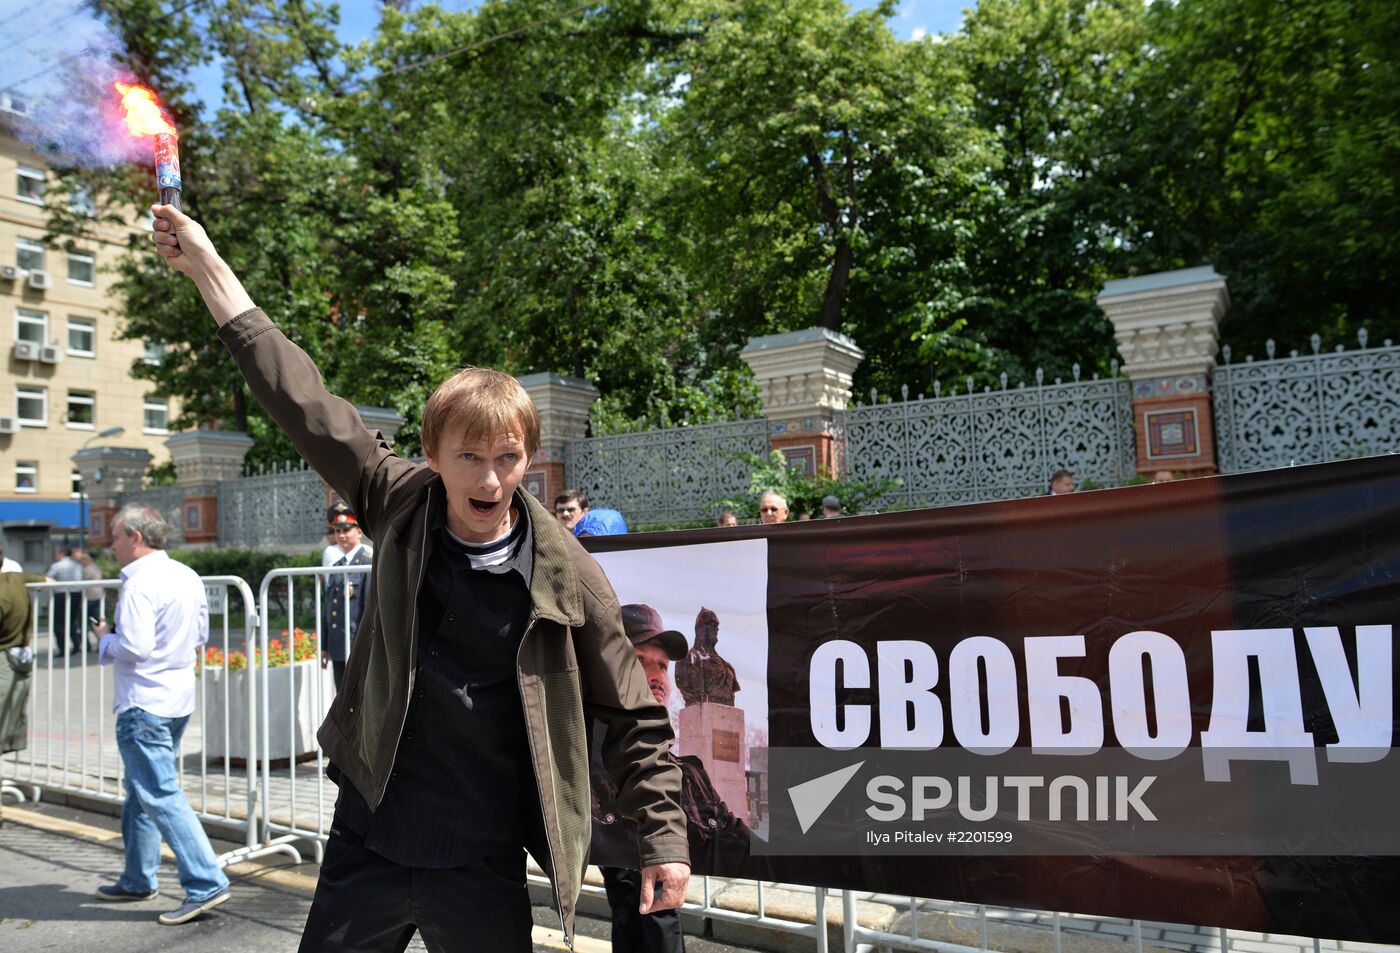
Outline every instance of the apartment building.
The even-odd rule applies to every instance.
[[[147,450],[157,465],[169,457],[163,443],[173,411],[170,401],[152,395],[152,383],[131,377],[130,369],[137,360],[159,360],[159,353],[137,341],[120,340],[117,335],[121,319],[107,298],[112,276],[106,270],[123,251],[129,234],[144,227],[140,220],[125,228],[102,227],[95,239],[81,241],[73,252],[45,244],[45,201],[53,179],[47,159],[23,138],[29,107],[23,99],[0,90],[0,357],[6,370],[0,383],[0,528],[8,555],[36,572],[49,566],[53,542],[78,539],[81,479],[70,458],[82,447],[106,444]]]

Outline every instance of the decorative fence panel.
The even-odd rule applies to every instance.
[[[322,547],[326,530],[325,517],[325,484],[314,470],[289,468],[280,472],[272,472],[222,481],[218,486],[219,545],[236,547],[304,546],[308,549]]]
[[[147,506],[160,512],[172,529],[171,536],[166,545],[171,548],[181,545],[184,541],[184,507],[185,487],[169,485],[146,489],[128,494],[122,500],[123,505],[132,504]]]
[[[1222,349],[1223,364],[1213,371],[1213,400],[1219,469],[1223,474],[1400,452],[1400,348],[1387,339],[1381,348],[1367,348],[1367,334],[1363,329],[1358,335],[1361,350],[1321,352],[1319,336],[1312,336],[1312,354],[1276,358],[1274,341],[1267,342],[1268,360],[1231,364],[1230,348]]]
[[[1004,374],[1002,390],[973,392],[970,377],[964,392],[943,396],[937,384],[935,398],[908,400],[907,387],[901,401],[851,408],[838,417],[838,437],[845,474],[855,479],[897,478],[902,486],[884,497],[883,505],[936,506],[1046,494],[1050,475],[1060,468],[1071,470],[1080,482],[1087,480],[1103,485],[1119,485],[1137,473],[1131,389],[1128,380],[1116,377],[1082,381],[1076,364],[1073,382],[1043,385],[1043,372],[1037,372],[1037,386],[1007,389]]]
[[[768,453],[768,421],[760,419],[588,438],[570,442],[567,448],[566,477],[569,486],[585,491],[592,505],[619,509],[632,525],[699,520],[712,516],[716,501],[748,493],[751,467],[742,455],[756,455],[765,459]]]

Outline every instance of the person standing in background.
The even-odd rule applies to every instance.
[[[322,607],[321,654],[323,668],[328,662],[332,667],[335,687],[340,690],[350,649],[363,614],[367,575],[342,573],[328,575]],[[362,533],[355,516],[345,502],[337,502],[327,509],[327,524],[337,543],[337,551],[341,554],[333,566],[371,565],[371,557],[362,544]]]
[[[33,663],[33,650],[29,643],[32,624],[32,601],[26,588],[27,584],[55,581],[44,576],[13,571],[0,572],[0,756],[25,749],[28,741],[27,720],[27,703]],[[0,805],[0,826],[3,826],[3,807]]]

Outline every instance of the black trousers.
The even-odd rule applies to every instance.
[[[525,849],[516,847],[460,867],[443,869],[407,867],[393,862],[363,846],[362,837],[334,826],[327,844],[315,894],[299,948],[302,953],[341,953],[347,951],[402,953],[417,930],[430,953],[531,953],[533,923],[525,876]]]
[[[641,879],[641,873],[636,869],[601,867],[612,919],[611,940],[614,953],[684,953],[684,941],[679,912],[674,908],[645,915],[639,914]]]
[[[53,625],[56,654],[62,654],[66,651],[77,653],[83,651],[86,639],[85,622],[82,613],[85,601],[82,592],[66,593],[60,592],[53,595]],[[65,650],[65,641],[70,646]]]
[[[337,693],[340,691],[347,663],[344,661],[331,660],[331,664],[335,689]]]

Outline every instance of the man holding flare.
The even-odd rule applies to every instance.
[[[590,835],[589,720],[602,723],[602,762],[619,789],[620,807],[637,819],[642,876],[640,913],[672,908],[683,902],[689,875],[686,824],[679,802],[681,774],[667,755],[673,738],[668,714],[651,694],[624,630],[618,601],[597,563],[519,483],[539,442],[539,413],[518,381],[500,372],[468,367],[444,382],[425,405],[421,430],[426,466],[397,457],[380,435],[367,432],[353,406],[327,392],[312,361],[258,309],[198,224],[171,206],[155,206],[154,243],[172,267],[193,279],[251,390],[301,453],[346,502],[379,546],[343,684],[318,735],[341,791],[300,950],[402,950],[417,929],[430,950],[529,951],[532,925],[522,850],[527,847],[550,876],[564,931],[570,938]]]

